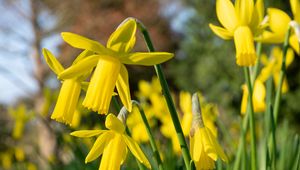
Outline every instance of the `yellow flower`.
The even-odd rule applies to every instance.
[[[146,157],[142,151],[137,143],[131,138],[124,134],[125,127],[121,121],[117,117],[112,114],[108,114],[106,118],[105,125],[108,130],[84,130],[72,132],[71,135],[78,137],[87,137],[98,136],[98,137],[90,151],[85,160],[86,163],[94,160],[102,154],[102,157],[100,165],[99,170],[115,170],[120,169],[121,163],[122,165],[127,156],[128,148],[136,158],[147,167],[151,168],[150,164]]]
[[[1,164],[4,169],[11,169],[12,165],[12,161],[13,157],[12,159],[13,156],[11,152],[9,151],[7,151],[3,153],[2,152],[0,156],[1,160]]]
[[[298,25],[298,29],[299,29],[300,19],[300,4],[299,0],[290,0],[291,7],[294,18],[292,22],[292,19],[283,11],[279,9],[273,8],[269,8],[268,11],[268,19],[270,31],[265,30],[262,35],[263,36],[257,40],[267,43],[283,43],[289,26],[293,21],[294,22]],[[300,39],[297,37],[296,30],[295,32],[293,31],[290,36],[289,39],[289,43],[293,49],[297,52],[298,56],[300,54],[299,43]]]
[[[27,113],[25,104],[21,104],[15,109],[11,108],[10,107],[8,111],[12,117],[13,117],[15,122],[14,121],[14,126],[12,136],[14,139],[18,139],[22,138],[24,129],[25,123],[30,120],[34,113],[33,112],[29,113]]]
[[[263,83],[260,79],[257,79],[254,84],[253,94],[252,97],[254,112],[264,112],[266,107],[265,99],[266,95],[266,89]],[[243,92],[243,94],[241,108],[241,113],[244,114],[246,113],[246,111],[248,100],[248,96],[249,94],[247,86],[245,84],[242,86]]]
[[[65,123],[71,126],[74,118],[74,114],[77,106],[77,102],[78,102],[81,90],[81,81],[87,76],[83,74],[82,74],[75,77],[69,79],[65,79],[63,80],[59,95],[53,112],[50,119],[54,119],[59,122]],[[47,49],[43,49],[43,54],[48,65],[51,69],[52,71],[58,75],[62,72],[64,71],[64,70],[63,66],[59,63],[55,56],[48,50]],[[73,64],[75,64],[86,57],[92,53],[86,50],[80,54],[74,62]]]
[[[135,19],[127,19],[122,23],[110,37],[107,43],[107,47],[105,47],[96,41],[71,33],[63,32],[62,37],[67,43],[76,48],[82,49],[86,49],[95,53],[95,55],[92,55],[80,61],[76,64],[67,69],[58,76],[63,79],[71,78],[88,70],[94,67],[96,67],[87,90],[86,96],[83,102],[83,105],[88,108],[101,114],[107,114],[114,89],[116,87],[121,100],[128,111],[131,111],[132,107],[128,79],[128,73],[124,64],[130,64],[150,66],[161,63],[173,57],[173,54],[164,52],[150,52],[152,53],[138,52],[130,53],[135,43],[135,36],[137,25]]]
[[[250,66],[254,65],[256,60],[256,56],[254,44],[254,36],[258,36],[264,27],[261,23],[262,23],[264,15],[264,7],[263,0],[257,0],[255,6],[253,0],[236,0],[234,7],[230,0],[217,0],[216,4],[216,8],[217,16],[220,22],[224,27],[224,28],[209,24],[210,27],[214,33],[225,40],[234,39],[235,46],[236,50],[236,63],[240,66]]]
[[[218,143],[216,138],[210,130],[211,129],[207,128],[205,123],[202,118],[200,103],[199,98],[197,93],[196,92],[193,96],[192,100],[193,104],[193,122],[192,127],[190,133],[190,150],[192,159],[194,162],[197,170],[207,170],[214,169],[215,167],[214,161],[215,161],[220,157],[224,162],[228,161],[227,157],[224,152],[220,145]]]
[[[276,87],[278,86],[279,82],[281,68],[282,60],[282,50],[278,47],[274,47],[272,50],[271,55],[269,59],[264,55],[262,57],[262,62],[264,66],[261,71],[260,75],[257,78],[264,82],[271,76],[273,76],[273,79]],[[292,49],[288,49],[286,57],[286,68],[291,64],[294,59],[294,54]],[[282,89],[282,93],[286,93],[287,92],[289,88],[288,83],[286,78],[285,76],[283,83]]]

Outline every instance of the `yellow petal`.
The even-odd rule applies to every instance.
[[[243,94],[241,104],[241,113],[244,115],[246,112],[247,105],[248,99],[248,90],[245,84],[243,85],[242,86]]]
[[[290,48],[289,48],[286,55],[286,67],[287,67],[293,62],[294,58],[294,53],[292,49]]]
[[[122,163],[126,156],[126,145],[122,139],[122,136],[119,134],[115,134],[115,135],[105,147],[101,161],[100,165],[99,170],[119,170]]]
[[[64,71],[60,73],[58,77],[61,79],[66,79],[75,78],[81,75],[82,75],[91,69],[96,66],[99,60],[102,56],[98,55],[94,55],[87,57],[79,61],[75,64],[65,70]]]
[[[75,64],[82,60],[83,59],[94,54],[94,52],[87,50],[85,50],[79,54],[74,61],[73,64]]]
[[[109,109],[110,103],[116,83],[118,76],[119,76],[121,64],[119,60],[114,57],[104,56],[99,59],[96,68],[93,74],[89,85],[83,102],[83,106],[87,107],[87,108],[99,113],[100,114],[107,114]]]
[[[126,56],[124,56],[120,57],[121,62],[125,64],[142,65],[147,66],[151,66],[153,65],[162,63],[170,59],[174,56],[172,53],[162,52],[135,52],[137,53],[132,53]]]
[[[269,78],[272,74],[274,70],[274,63],[271,63],[269,64],[262,69],[260,75],[259,73],[258,79],[263,82],[265,82],[268,78],[269,80]]]
[[[221,24],[227,29],[232,32],[236,27],[238,23],[238,19],[236,13],[236,12],[232,3],[230,0],[217,0],[216,4],[216,8],[217,16]]]
[[[299,0],[290,0],[290,3],[294,18],[296,21],[296,22],[300,23],[300,4]]]
[[[107,130],[78,130],[80,131],[75,131],[71,133],[70,134],[70,135],[83,138],[97,136],[105,132],[107,132]]]
[[[62,32],[61,35],[64,41],[68,43],[70,45],[76,48],[83,49],[83,50],[87,50],[95,52],[99,54],[111,54],[111,50],[110,50],[106,48],[101,44],[98,42],[76,34],[68,32]]]
[[[299,41],[296,35],[297,34],[293,34],[290,36],[289,43],[290,45],[295,51],[299,56],[300,53],[300,46]]]
[[[109,130],[113,130],[117,132],[122,133],[125,131],[125,127],[124,125],[114,114],[110,113],[106,118],[105,124],[106,128],[111,129]]]
[[[65,123],[71,125],[76,107],[77,107],[77,103],[79,99],[81,89],[80,84],[81,83],[76,80],[72,79],[68,79],[63,82],[57,101],[56,105],[53,112],[51,116],[51,119],[54,119],[59,122]]]
[[[263,0],[257,0],[254,7],[251,21],[250,23],[252,30],[255,30],[255,32],[259,32],[259,30],[257,29],[259,29],[261,25],[260,25],[264,18],[264,4]]]
[[[212,24],[209,24],[209,26],[214,33],[223,39],[228,40],[233,38],[233,34],[227,30],[223,28],[216,26]]]
[[[250,31],[249,27],[241,26],[236,29],[234,33],[234,41],[236,49],[236,63],[240,66],[252,66],[255,64],[256,60],[256,54],[254,44],[253,36],[251,30]]]
[[[123,139],[131,152],[136,158],[148,168],[149,168],[150,170],[151,166],[148,160],[139,146],[134,140],[129,137],[125,135],[122,135]]]
[[[44,48],[42,51],[44,57],[48,65],[54,73],[58,75],[59,74],[64,70],[63,66],[62,66],[53,54],[48,50]]]
[[[247,26],[250,22],[251,20],[254,7],[254,3],[253,0],[236,0],[235,2],[235,6],[236,12],[238,16],[239,20],[239,23],[244,26]]]
[[[266,89],[264,85],[260,80],[256,80],[254,84],[253,93],[253,100],[254,112],[264,112],[266,107],[265,99],[266,95]]]
[[[194,134],[195,135],[191,137],[191,153],[193,160],[197,160],[196,161],[200,159],[200,156],[202,152],[204,152],[203,148],[203,144],[200,133],[199,129],[196,129]]]
[[[263,31],[261,35],[254,40],[265,43],[282,43],[284,41],[285,35],[283,34],[273,33],[269,31],[265,31],[267,30]]]
[[[218,156],[214,146],[209,137],[209,135],[207,131],[207,128],[203,127],[204,128],[199,128],[199,132],[201,137],[200,137],[203,143],[204,150],[207,155],[212,159],[215,161],[217,160]]]
[[[121,66],[120,73],[118,77],[118,79],[116,83],[116,87],[121,100],[121,101],[128,111],[131,112],[132,110],[132,104],[130,94],[129,84],[128,79],[128,73],[126,67],[122,64]]]
[[[269,26],[272,31],[277,34],[285,35],[288,29],[289,23],[291,20],[289,16],[283,11],[275,8],[269,8],[268,10],[269,22]]]
[[[134,45],[136,40],[135,35],[137,26],[135,20],[131,18],[130,18],[121,23],[120,25],[110,37],[107,43],[107,48],[109,48],[117,52],[120,52],[127,53],[131,51]]]
[[[223,150],[217,141],[217,140],[210,130],[211,129],[206,128],[207,133],[209,138],[211,142],[215,148],[215,151],[216,149],[218,155],[224,162],[228,162],[228,159]]]
[[[107,144],[114,138],[114,134],[111,132],[107,132],[105,133],[104,133],[98,137],[90,151],[87,156],[85,160],[85,163],[90,162],[94,160],[98,157],[103,153],[105,147],[107,147]]]

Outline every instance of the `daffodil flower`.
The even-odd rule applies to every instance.
[[[72,125],[73,120],[74,118],[74,114],[77,106],[77,102],[78,102],[81,90],[81,83],[82,81],[85,77],[85,75],[80,75],[82,76],[74,77],[69,79],[65,79],[63,80],[61,89],[53,112],[51,116],[51,119],[55,119],[56,121]],[[45,49],[43,49],[43,54],[46,61],[51,70],[58,75],[65,70],[63,67],[56,58],[49,50]],[[74,64],[81,60],[85,58],[86,56],[91,55],[91,51],[85,50],[77,57],[73,64]]]
[[[205,126],[205,122],[203,121],[201,111],[199,99],[197,94],[196,92],[193,96],[192,100],[193,104],[193,124],[190,133],[190,150],[192,159],[194,162],[197,170],[205,170],[214,169],[215,165],[214,161],[217,161],[218,157],[222,159],[224,162],[228,162],[228,159],[220,145],[218,143],[216,138],[210,130],[210,129]]]
[[[273,76],[273,79],[276,87],[278,86],[279,82],[281,68],[282,60],[282,51],[279,47],[275,47],[272,49],[271,56],[269,59],[264,55],[262,57],[262,63],[264,66],[261,71],[260,75],[257,78],[264,82],[271,76]],[[294,59],[294,55],[293,50],[289,48],[287,52],[286,59],[286,68],[288,68],[291,63],[292,63]],[[286,77],[283,80],[282,93],[286,93],[287,92],[289,88],[288,83]]]
[[[80,61],[76,64],[67,69],[58,76],[63,79],[75,77],[92,68],[96,67],[87,90],[86,96],[83,102],[83,105],[88,108],[101,114],[107,114],[114,89],[116,87],[121,100],[128,111],[131,111],[132,107],[128,79],[128,73],[124,64],[129,64],[150,66],[161,63],[168,60],[173,57],[173,54],[164,52],[153,52],[149,53],[145,52],[138,52],[130,53],[134,45],[136,40],[135,36],[137,25],[135,20],[130,18],[124,21],[110,37],[105,47],[96,41],[88,39],[76,34],[66,32],[62,33],[62,37],[67,43],[76,48],[89,50],[95,52],[95,55],[92,55]]]
[[[294,20],[291,19],[288,14],[287,14],[283,11],[279,9],[273,8],[268,8],[268,19],[270,31],[266,30],[264,31],[262,35],[258,40],[265,43],[283,43],[290,24],[293,22],[298,24],[295,31],[292,32],[290,37],[289,38],[289,43],[291,46],[297,53],[299,56],[300,52],[299,41],[300,41],[299,37],[300,35],[296,35],[297,31],[299,32],[300,16],[300,4],[299,0],[290,0],[291,7],[294,18]]]
[[[148,168],[151,168],[150,164],[146,157],[142,151],[137,143],[131,138],[124,133],[125,127],[123,123],[117,117],[112,114],[108,114],[106,118],[105,125],[108,130],[84,130],[72,132],[71,135],[78,137],[89,137],[98,136],[98,137],[90,151],[85,160],[86,163],[94,160],[102,154],[102,157],[100,165],[99,170],[115,170],[120,169],[121,163],[122,165],[127,156],[128,148],[134,156],[142,163]]]
[[[264,112],[266,107],[265,96],[266,98],[266,90],[265,86],[261,80],[259,79],[257,79],[254,84],[252,99],[253,103],[254,112]],[[241,106],[241,113],[244,114],[246,113],[246,111],[248,100],[248,96],[249,94],[247,86],[245,84],[242,86],[243,94]]]
[[[258,35],[262,30],[264,26],[261,24],[263,20],[264,10],[263,0],[257,0],[255,6],[253,0],[236,0],[234,6],[230,0],[217,0],[216,4],[216,8],[217,16],[220,22],[224,27],[224,28],[209,24],[210,27],[214,33],[225,40],[234,39],[235,46],[236,50],[236,63],[240,66],[251,66],[255,64],[256,60],[256,56],[253,37]]]

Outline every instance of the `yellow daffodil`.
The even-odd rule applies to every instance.
[[[158,64],[168,60],[173,57],[173,54],[164,52],[153,52],[149,53],[143,52],[138,52],[130,53],[135,43],[135,36],[137,25],[135,19],[127,19],[122,23],[110,37],[107,43],[107,47],[105,47],[96,41],[88,39],[76,34],[66,32],[62,33],[62,37],[67,43],[76,48],[89,50],[94,52],[95,54],[88,57],[80,61],[76,64],[67,69],[58,76],[63,79],[75,77],[79,74],[81,74],[87,70],[96,67],[87,90],[86,96],[83,102],[83,105],[88,108],[101,114],[107,114],[114,89],[116,87],[121,100],[123,104],[130,112],[132,108],[128,79],[128,73],[124,64],[144,65],[147,66]]]
[[[26,108],[25,104],[21,104],[15,109],[11,108],[10,107],[8,111],[14,120],[14,126],[12,136],[14,139],[18,139],[22,138],[24,129],[24,127],[27,121],[29,121],[31,117],[32,117],[34,113],[32,112],[27,113],[29,112],[26,109]]]
[[[63,80],[59,95],[53,112],[50,119],[54,119],[59,122],[65,123],[69,125],[72,125],[73,120],[75,111],[77,106],[77,102],[78,102],[81,90],[81,81],[87,76],[83,74],[82,74],[75,77],[69,79],[65,79]],[[43,49],[43,54],[46,61],[51,70],[58,75],[65,70],[63,67],[56,58],[49,50],[45,49]],[[74,62],[73,64],[75,64],[79,61],[85,58],[86,56],[91,55],[91,51],[85,50],[80,54]]]
[[[266,90],[265,86],[261,80],[259,79],[257,79],[254,84],[253,95],[252,99],[253,103],[254,112],[264,112],[266,107],[265,96],[266,98]],[[241,108],[241,113],[244,114],[246,113],[246,111],[248,100],[248,96],[249,94],[247,86],[244,84],[242,87],[243,91],[243,94]]]
[[[256,56],[253,37],[258,35],[262,30],[263,26],[261,24],[263,20],[264,11],[264,7],[263,0],[257,0],[255,6],[253,0],[236,0],[234,6],[230,0],[217,0],[216,4],[216,8],[217,16],[220,22],[224,27],[224,28],[216,26],[212,24],[209,25],[213,32],[220,37],[226,40],[233,39],[235,44],[236,52],[236,63],[240,66],[251,66],[255,64],[256,60]]]
[[[271,76],[273,76],[273,79],[276,87],[277,87],[279,83],[280,71],[281,71],[282,57],[283,56],[282,51],[279,47],[274,47],[272,50],[271,55],[269,59],[264,55],[262,57],[262,63],[264,66],[261,71],[260,75],[257,78],[264,82]],[[288,49],[286,57],[286,68],[293,62],[294,58],[294,54],[292,49]],[[287,92],[289,88],[288,83],[286,77],[284,78],[282,89],[282,93],[286,93]]]
[[[1,168],[2,166],[5,170],[7,169],[11,169],[12,165],[13,155],[10,151],[6,151],[6,152],[0,154],[1,162]]]
[[[98,136],[98,137],[90,151],[85,160],[86,163],[94,160],[102,154],[102,157],[100,165],[99,170],[116,170],[120,169],[121,164],[125,161],[128,150],[129,149],[134,156],[142,163],[147,167],[151,168],[150,164],[146,157],[142,151],[137,143],[131,138],[125,134],[124,135],[125,128],[124,124],[117,117],[112,114],[108,114],[106,118],[105,125],[108,130],[86,130],[76,131],[70,134],[77,137],[87,137]]]
[[[298,56],[300,53],[300,45],[299,43],[300,39],[299,35],[300,33],[299,29],[300,29],[299,23],[300,25],[300,4],[299,0],[290,0],[291,7],[294,18],[294,20],[291,19],[288,14],[287,14],[283,11],[279,9],[273,8],[269,8],[267,12],[268,12],[268,18],[270,31],[264,31],[261,38],[257,39],[259,40],[266,43],[283,43],[289,26],[293,22],[295,26],[294,32],[293,30],[289,38],[289,43],[293,49],[297,52]]]
[[[215,161],[220,157],[224,162],[228,161],[227,157],[224,152],[220,145],[218,143],[216,138],[210,130],[210,129],[206,127],[205,123],[202,118],[201,110],[199,101],[198,94],[195,93],[192,100],[193,104],[193,122],[192,127],[190,133],[190,150],[192,159],[194,162],[197,170],[207,170],[214,169],[215,165],[214,161]]]

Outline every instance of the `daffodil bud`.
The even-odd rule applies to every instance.
[[[127,109],[125,109],[127,108],[123,106],[119,112],[118,116],[117,117],[120,121],[121,119],[121,121],[125,126],[126,124],[126,122],[128,114],[129,113]]]
[[[192,111],[193,115],[192,122],[192,126],[190,132],[191,136],[193,136],[195,131],[195,129],[204,127],[204,125],[202,117],[200,102],[199,97],[197,92],[193,94],[192,99]]]

